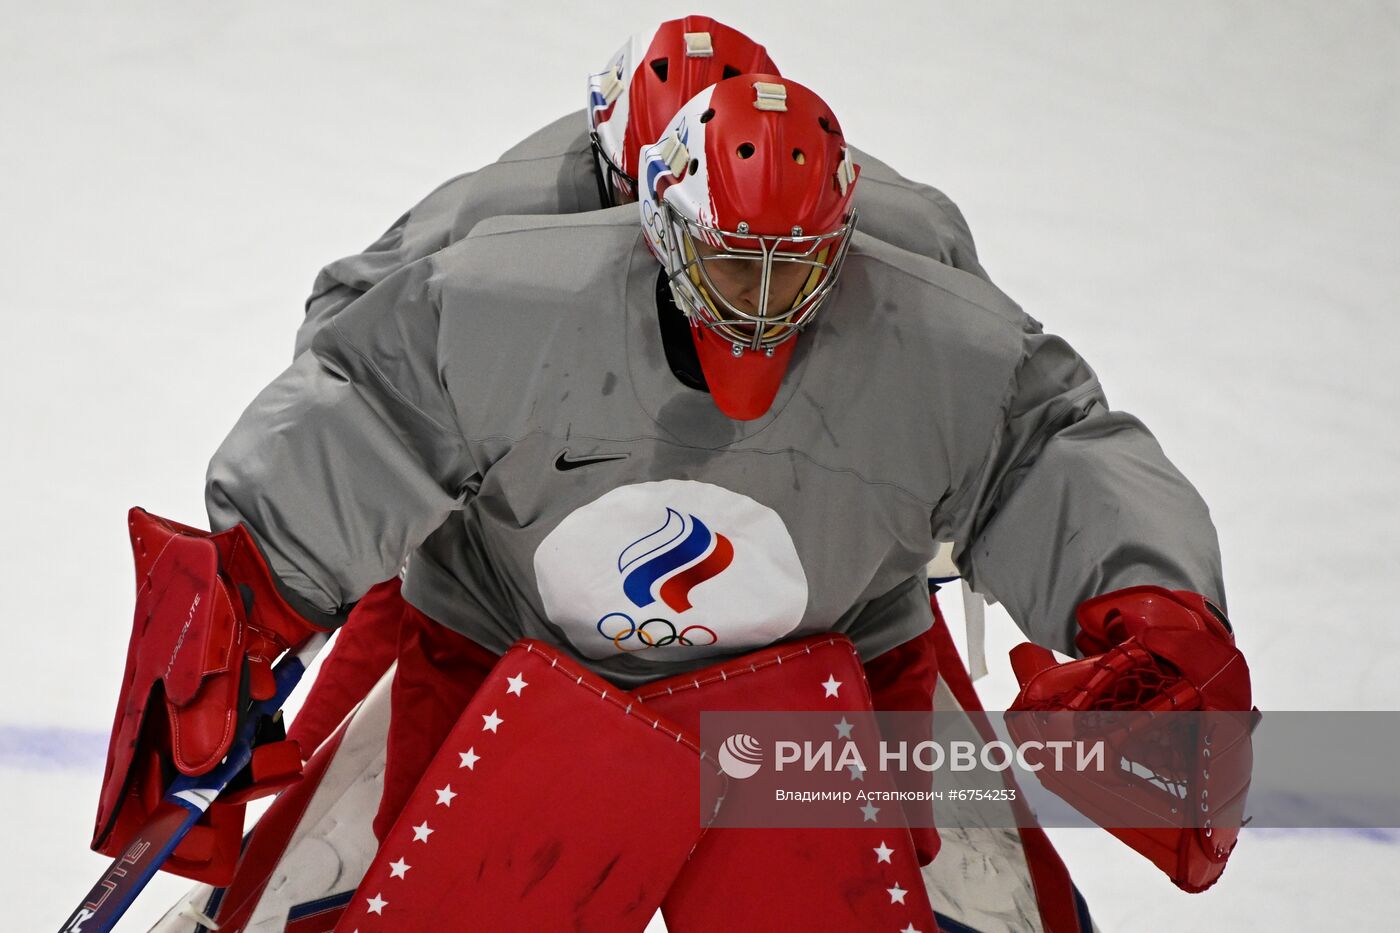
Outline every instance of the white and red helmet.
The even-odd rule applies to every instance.
[[[636,184],[639,147],[655,141],[680,106],[701,90],[723,79],[749,72],[778,73],[764,47],[742,33],[707,16],[690,16],[662,23],[654,32],[634,35],[611,59],[606,69],[588,77],[589,101],[587,110],[594,153],[604,204],[612,205],[637,198]]]
[[[740,421],[762,417],[777,394],[798,334],[810,322],[835,283],[854,229],[853,193],[860,169],[851,162],[840,126],[830,108],[810,89],[775,75],[749,74],[725,80],[697,94],[676,114],[655,143],[642,148],[639,199],[646,242],[667,271],[674,300],[690,320],[698,357],[715,403],[726,414]],[[742,301],[726,294],[715,280],[733,282],[738,269],[755,285]],[[769,306],[779,281],[789,283],[777,303]]]

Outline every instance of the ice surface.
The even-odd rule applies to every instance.
[[[909,175],[942,187],[963,207],[994,280],[1095,363],[1116,405],[1142,416],[1212,505],[1224,548],[1230,605],[1263,709],[1400,709],[1393,583],[1400,577],[1400,380],[1396,379],[1400,281],[1400,10],[1391,2],[1110,3],[721,3],[706,9],[763,39],[785,72],[827,96],[854,141]],[[583,104],[583,79],[634,29],[691,9],[625,0],[594,9],[576,4],[392,3],[5,3],[0,42],[0,303],[5,335],[0,377],[7,511],[0,571],[6,601],[0,763],[8,834],[0,901],[5,929],[53,929],[104,864],[85,850],[128,625],[132,589],[122,513],[132,503],[198,524],[205,462],[246,402],[288,362],[302,301],[320,264],[366,245],[407,206],[448,176],[483,163],[547,120]],[[1247,833],[1218,890],[1187,897],[1104,833],[1054,833],[1103,930],[1334,929],[1382,924],[1400,908],[1400,849],[1391,841],[1332,833]],[[1007,620],[993,612],[988,705],[1004,704],[1013,692],[1004,652],[1017,639]],[[158,913],[185,884],[163,878],[132,912],[131,930]]]

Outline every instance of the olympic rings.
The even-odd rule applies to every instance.
[[[705,625],[693,624],[678,631],[674,623],[664,618],[650,618],[638,626],[631,617],[621,612],[611,612],[600,618],[596,627],[600,635],[610,640],[618,650],[633,653],[651,648],[659,648],[674,645],[685,647],[703,647],[716,644],[718,640],[717,634]],[[625,620],[626,628],[619,627],[612,635],[604,630],[605,622],[614,617]],[[670,631],[658,637],[649,628],[664,626]],[[631,640],[634,636],[641,644],[635,647],[624,646],[623,642]]]

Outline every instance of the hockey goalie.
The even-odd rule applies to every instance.
[[[899,824],[859,830],[707,830],[695,801],[719,776],[697,735],[702,710],[929,710],[939,655],[925,569],[940,542],[954,541],[959,572],[1002,603],[1040,649],[1019,655],[1020,709],[1073,711],[1112,693],[1119,680],[1161,685],[1182,708],[1250,709],[1249,673],[1226,620],[1218,545],[1205,505],[1139,420],[1110,408],[1089,364],[988,282],[978,267],[899,240],[900,188],[877,177],[864,233],[866,172],[828,104],[755,53],[727,61],[726,32],[686,22],[665,37],[630,45],[596,83],[589,157],[607,209],[498,211],[362,283],[326,287],[338,299],[303,329],[304,353],[251,403],[209,465],[207,501],[213,533],[133,512],[139,606],[93,844],[114,853],[156,808],[166,779],[213,767],[252,698],[268,696],[275,655],[352,618],[374,650],[327,661],[334,678],[289,738],[266,736],[244,778],[175,852],[168,867],[208,883],[207,896],[173,911],[167,929],[640,931],[660,908],[671,931],[796,929],[937,930],[938,835]],[[1146,843],[1125,837],[1183,887],[1197,891],[1219,878],[1235,836],[1185,832]],[[636,74],[673,93],[685,74],[694,83],[658,126],[631,125],[615,152],[606,143],[619,101],[648,113]],[[242,848],[244,803],[286,786]],[[1035,922],[1047,930],[1087,927],[1073,905]]]

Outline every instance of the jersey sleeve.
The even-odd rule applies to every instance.
[[[472,172],[453,178],[442,184],[402,216],[362,252],[339,259],[323,267],[317,275],[305,307],[306,315],[296,334],[294,355],[298,356],[310,347],[317,332],[329,321],[362,295],[400,269],[441,249],[452,242],[454,227],[462,202],[467,199]]]
[[[933,211],[940,219],[939,225],[944,234],[943,245],[947,264],[990,282],[990,278],[979,260],[971,230],[962,212],[949,197],[937,189],[927,188],[926,194]]]
[[[1028,326],[1004,412],[972,495],[963,504],[961,546],[954,554],[959,567],[976,590],[1000,601],[1031,640],[1073,656],[1076,606],[1087,598],[1130,585],[1149,584],[1198,592],[1225,605],[1217,536],[1205,503],[1138,418],[1110,409],[1093,369],[1062,339]]]
[[[206,481],[206,503],[213,530],[243,522],[257,541],[290,601],[313,618],[335,617],[373,585],[396,574],[411,551],[465,502],[480,482],[456,420],[455,409],[438,376],[437,339],[440,307],[431,259],[394,273],[317,333],[310,349],[252,401],[211,461]]]

